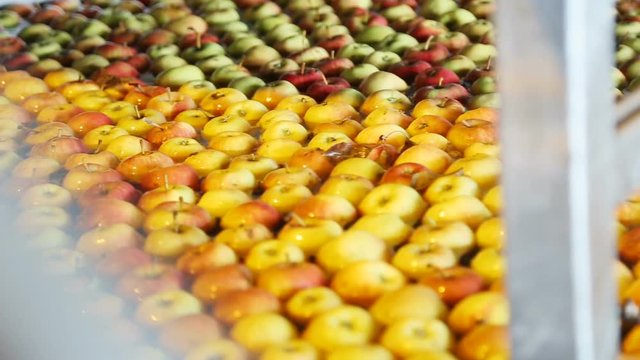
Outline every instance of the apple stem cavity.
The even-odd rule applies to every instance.
[[[442,97],[440,104],[439,102],[438,107],[442,108],[445,107],[446,107],[446,105],[449,100],[449,98],[445,97],[443,99]]]

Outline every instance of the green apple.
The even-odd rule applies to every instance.
[[[269,1],[256,6],[250,8],[245,12],[245,16],[248,20],[256,22],[262,19],[273,17],[281,13],[282,13],[282,8],[274,2]]]
[[[426,18],[433,19],[439,18],[446,13],[456,10],[458,7],[457,3],[453,0],[431,0],[424,3],[420,10],[420,14]]]
[[[494,30],[493,23],[485,19],[479,19],[468,23],[462,26],[459,30],[466,35],[470,40],[474,41],[478,41],[484,37],[488,33]]]
[[[249,28],[247,24],[241,21],[235,21],[224,24],[218,24],[211,26],[214,32],[222,34],[237,33],[248,32]]]
[[[129,25],[134,23],[133,19],[125,19],[124,23],[126,27],[134,31],[138,31],[141,33],[147,33],[155,29],[158,25],[155,19],[150,14],[143,13],[135,15],[135,20],[137,20],[137,26],[134,28]]]
[[[254,76],[242,76],[244,77],[239,77],[232,80],[227,87],[234,88],[242,92],[249,98],[254,94],[256,90],[266,85],[266,84],[261,78]]]
[[[299,70],[300,66],[297,62],[291,59],[285,58],[274,60],[268,62],[262,66],[260,70],[260,74],[264,76],[273,76],[278,77],[282,74],[287,72]]]
[[[617,48],[615,53],[615,57],[616,63],[619,66],[633,59],[636,55],[637,54],[635,50],[631,46],[624,44],[620,44]],[[640,39],[638,39],[639,41],[638,42],[640,46]]]
[[[310,42],[304,34],[301,33],[292,35],[281,41],[276,42],[274,46],[280,52],[284,54],[290,54],[299,52],[309,48],[310,46]]]
[[[615,87],[620,89],[624,89],[625,88],[627,84],[627,80],[624,74],[617,68],[613,67],[612,70],[612,79]]]
[[[265,41],[269,43],[275,43],[283,40],[291,36],[303,33],[302,30],[298,25],[290,23],[284,23],[277,26],[264,36]]]
[[[262,34],[268,34],[279,25],[284,24],[291,23],[291,19],[288,14],[281,13],[274,16],[261,19],[255,23],[255,29]]]
[[[442,65],[444,67],[455,72],[459,76],[464,76],[470,71],[476,68],[474,61],[463,55],[455,55],[445,60]]]
[[[640,52],[640,37],[637,37],[629,36],[622,40],[621,44],[625,45],[633,49],[635,53],[636,53]]]
[[[625,72],[624,72],[627,78],[635,78],[640,77],[640,58],[636,58],[625,64]]]
[[[178,67],[189,64],[186,60],[178,56],[174,55],[166,55],[155,59],[151,65],[151,69],[152,73],[157,74],[170,69]]]
[[[61,45],[61,47],[65,48],[72,44],[73,42],[73,37],[68,33],[64,31],[60,30],[55,30],[50,33],[50,34],[47,40],[50,40],[55,42]]]
[[[367,27],[359,33],[355,38],[356,42],[366,44],[373,45],[381,42],[387,38],[387,37],[396,33],[394,29],[388,26],[370,26],[372,27]]]
[[[470,93],[474,95],[478,95],[497,92],[497,86],[495,78],[490,76],[481,76],[473,82],[470,88]]]
[[[258,45],[264,45],[264,41],[259,38],[252,35],[252,36],[245,37],[238,39],[234,40],[227,48],[229,54],[234,57],[239,57],[245,53],[251,48]]]
[[[468,101],[468,109],[475,109],[481,107],[500,108],[500,97],[499,93],[490,93],[474,96]]]
[[[353,63],[360,63],[369,55],[375,51],[373,47],[367,44],[357,42],[348,44],[340,49],[336,55],[337,57],[342,58],[346,58],[350,59]]]
[[[176,89],[187,82],[205,79],[205,75],[197,66],[188,64],[165,70],[156,76],[156,83],[158,86],[169,87],[173,89]]]
[[[231,0],[219,0],[217,1],[201,1],[197,3],[191,4],[189,5],[193,6],[198,7],[199,12],[206,14],[209,14],[214,12],[219,11],[230,9],[237,9],[237,5]]]
[[[253,68],[259,68],[268,62],[282,58],[281,54],[275,49],[267,45],[257,45],[247,50],[243,57],[244,61],[243,64],[248,67]]]
[[[471,22],[477,20],[474,14],[467,10],[459,8],[444,14],[438,20],[449,28],[456,30],[460,28],[464,25]]]
[[[351,85],[355,86],[359,85],[362,81],[370,75],[380,70],[375,66],[371,64],[367,63],[362,63],[355,66],[349,69],[344,70],[340,75],[340,77],[348,81]]]
[[[294,55],[289,57],[299,64],[305,63],[306,64],[311,64],[321,60],[326,59],[330,57],[330,55],[327,50],[321,47],[317,46],[313,46]]]
[[[640,78],[635,78],[630,82],[628,87],[627,90],[630,91],[634,91],[640,88]]]
[[[387,69],[390,66],[403,60],[399,55],[393,52],[389,51],[375,51],[369,55],[364,59],[364,63],[373,65],[377,67],[378,69],[383,70]]]
[[[324,40],[340,35],[350,35],[349,29],[342,25],[316,25],[313,30],[311,36],[313,40],[319,41]]]
[[[224,48],[220,44],[216,43],[206,43],[199,47],[195,46],[190,47],[184,50],[180,54],[180,56],[190,63],[194,63],[201,60],[214,56],[220,55],[224,55]]]
[[[19,32],[18,36],[28,43],[34,42],[45,38],[54,30],[50,26],[42,23],[38,23],[36,24],[32,24],[26,27]],[[111,29],[108,30],[111,31]]]
[[[640,34],[640,22],[632,21],[634,22],[625,22],[617,23],[615,27],[615,33],[617,38],[622,39],[628,36],[635,36]]]
[[[109,35],[112,31],[110,27],[106,24],[99,20],[95,19],[92,19],[87,22],[78,28],[74,34],[77,37],[89,37],[96,36],[105,37]]]
[[[239,21],[240,19],[240,15],[236,9],[227,9],[225,10],[221,10],[211,13],[205,17],[205,21],[211,26],[230,23],[230,22]]]
[[[72,68],[73,68],[79,71],[88,78],[92,74],[97,70],[107,67],[110,63],[107,59],[99,55],[95,54],[88,54],[82,58],[75,60],[72,64]]]
[[[90,37],[82,38],[75,43],[74,48],[84,53],[89,53],[97,47],[105,44],[106,40],[100,36],[92,36]]]
[[[21,18],[19,14],[15,12],[10,10],[9,10],[4,9],[0,10],[0,27],[6,28],[9,29],[17,27],[20,23],[21,22]]]
[[[210,81],[214,83],[218,87],[225,87],[228,83],[237,78],[251,75],[247,69],[242,66],[234,64],[230,64],[219,68],[210,76]]]
[[[380,49],[393,52],[397,54],[404,54],[405,51],[418,45],[419,43],[415,38],[410,35],[403,33],[397,33],[388,37],[379,44],[378,44],[377,48]]]
[[[404,91],[408,89],[408,84],[400,77],[392,73],[383,71],[378,71],[371,74],[363,80],[358,89],[365,95],[369,95],[377,91],[384,90],[393,90]]]
[[[466,47],[462,50],[460,54],[465,56],[473,61],[476,65],[480,66],[484,66],[491,59],[495,59],[497,56],[497,50],[495,46],[486,44],[475,43]]]
[[[414,19],[417,15],[413,8],[406,4],[402,4],[390,7],[384,9],[380,14],[385,17],[389,22],[393,22],[401,20],[409,20]]]
[[[62,51],[62,46],[58,43],[51,39],[42,40],[37,42],[32,43],[29,47],[29,51],[35,55],[40,58],[49,57]]]
[[[45,75],[50,72],[62,69],[63,66],[57,60],[50,58],[46,58],[40,60],[35,63],[30,65],[26,70],[34,76],[41,77]]]
[[[180,48],[175,44],[157,44],[151,46],[147,49],[147,53],[152,60],[159,58],[164,56],[171,55],[177,56],[180,52]]]
[[[224,55],[216,55],[198,61],[196,64],[206,75],[210,75],[217,69],[223,66],[233,64],[234,62],[232,59]]]

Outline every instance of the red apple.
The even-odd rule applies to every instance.
[[[121,223],[128,224],[135,228],[139,228],[142,224],[144,219],[144,215],[142,211],[132,204],[123,200],[105,198],[107,199],[99,199],[93,202],[91,207],[84,208],[79,217],[76,225],[81,229],[85,230],[90,229],[96,226],[104,226]]]
[[[391,65],[388,70],[389,72],[393,73],[409,83],[413,81],[417,75],[424,73],[430,69],[431,69],[431,65],[427,62],[422,60],[405,60]]]
[[[63,164],[69,156],[76,153],[88,153],[89,149],[85,145],[82,140],[75,137],[67,136],[58,136],[43,143],[34,145],[31,150],[30,156],[41,156],[51,158]]]
[[[156,147],[160,146],[167,140],[178,137],[183,138],[197,138],[198,134],[195,128],[188,123],[181,121],[170,121],[154,127],[148,131],[145,137],[150,143]]]
[[[67,121],[67,125],[72,128],[74,132],[77,136],[82,137],[91,130],[103,125],[113,125],[113,121],[106,115],[101,112],[95,111],[89,111],[85,112],[82,112],[72,117]]]
[[[143,189],[150,190],[170,184],[175,185],[185,185],[197,190],[200,184],[199,178],[197,173],[191,166],[181,163],[159,168],[154,168],[142,175],[140,182]]]
[[[157,263],[152,263],[138,266],[125,273],[118,282],[115,289],[116,294],[130,301],[140,301],[149,296],[166,290],[181,289],[184,282],[182,274],[173,266]]]
[[[204,303],[212,303],[222,296],[230,292],[247,289],[250,288],[253,281],[253,276],[251,272],[245,265],[239,264],[233,264],[219,267],[215,269],[207,271],[197,276],[191,287],[191,292]]]
[[[81,194],[78,199],[78,204],[82,207],[91,207],[96,200],[103,199],[115,199],[125,201],[134,204],[137,202],[141,194],[133,185],[125,181],[115,181],[111,182],[99,183],[92,186]]]
[[[168,156],[158,151],[145,151],[140,153],[139,153],[125,159],[118,165],[117,169],[123,176],[127,180],[134,183],[141,183],[143,176],[154,170],[170,166],[174,164],[173,160]]]
[[[425,189],[437,176],[425,166],[417,163],[411,163],[410,162],[393,166],[385,171],[385,172],[379,183],[381,184],[390,183],[397,183],[411,186],[420,191]]]
[[[277,297],[269,292],[260,288],[253,287],[242,290],[237,290],[226,293],[218,298],[213,308],[214,316],[219,320],[226,324],[233,324],[244,317],[255,314],[270,312],[279,312],[281,307]]]
[[[482,277],[472,269],[462,266],[454,266],[453,268],[441,269],[434,268],[432,272],[424,276],[420,279],[420,283],[430,287],[435,290],[444,302],[450,306],[454,305],[459,301],[468,296],[484,289],[484,281]]]
[[[280,76],[280,80],[284,80],[288,81],[296,87],[299,91],[303,91],[308,88],[311,84],[315,82],[323,79],[323,74],[319,69],[310,67],[306,67],[303,62],[302,67],[298,70],[285,73]]]
[[[348,88],[351,86],[348,81],[342,78],[338,77],[329,77],[315,82],[310,85],[305,93],[313,98],[318,102],[324,101],[326,97],[332,93],[342,89]]]
[[[257,280],[257,286],[266,290],[275,295],[282,300],[288,299],[297,292],[303,289],[324,285],[327,281],[327,278],[323,271],[320,267],[312,263],[305,262],[294,264],[282,264],[273,266],[260,273]]]
[[[271,229],[278,225],[281,219],[281,216],[277,209],[271,205],[261,200],[253,200],[239,205],[227,212],[221,219],[221,226],[224,228],[233,228],[260,223]]]

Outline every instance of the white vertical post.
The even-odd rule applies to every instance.
[[[613,53],[613,22],[611,2],[595,0],[497,0],[500,57],[498,66],[503,104],[501,131],[503,148],[505,201],[508,238],[508,285],[512,309],[511,327],[513,359],[612,360],[617,352],[618,317],[613,274],[614,246],[614,212],[616,181],[614,155],[615,136],[613,102],[610,75]]]

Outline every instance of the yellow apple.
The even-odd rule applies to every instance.
[[[262,181],[265,175],[279,167],[276,161],[272,159],[264,157],[257,156],[253,153],[251,154],[238,156],[233,158],[233,159],[229,164],[229,169],[236,169],[240,168],[249,170],[253,173],[257,181]]]
[[[317,148],[326,151],[335,145],[343,143],[348,144],[352,144],[353,140],[343,133],[339,132],[319,132],[308,142],[307,146],[311,148]]]
[[[480,154],[494,157],[498,158],[500,155],[500,146],[495,144],[474,143],[464,150],[464,158],[470,158]]]
[[[209,237],[204,231],[197,227],[185,225],[181,225],[174,228],[167,228],[151,231],[147,236],[144,243],[144,251],[152,255],[162,258],[174,258],[179,256],[189,249],[205,243],[209,241]]]
[[[389,248],[396,246],[406,240],[412,232],[413,228],[405,223],[399,215],[388,213],[383,213],[381,214],[375,214],[365,215],[359,218],[349,229],[352,230],[360,230],[368,232],[384,241]]]
[[[452,159],[448,153],[438,147],[427,144],[419,144],[410,147],[403,151],[396,160],[394,164],[396,165],[406,163],[417,163],[423,165],[436,174],[442,174],[450,166]]]
[[[392,264],[401,271],[410,279],[418,279],[427,274],[435,268],[440,269],[449,268],[457,264],[457,258],[455,254],[451,249],[439,244],[423,244],[409,243],[400,247],[394,255],[392,260]]]
[[[426,224],[420,226],[414,230],[409,239],[410,243],[421,244],[436,244],[450,248],[458,257],[462,256],[471,250],[475,246],[474,234],[470,227],[463,222],[452,222],[441,226],[435,226]]]
[[[504,246],[505,240],[505,233],[504,224],[502,219],[498,217],[494,217],[489,219],[480,224],[480,225],[476,231],[476,235],[477,243],[480,247],[485,248],[489,247],[493,248],[500,249]]]
[[[358,207],[361,213],[365,215],[389,213],[396,214],[409,225],[415,224],[422,216],[427,206],[418,192],[410,186],[394,183],[381,184],[368,193],[360,203]]]
[[[384,170],[378,163],[373,160],[365,158],[349,158],[338,163],[331,172],[331,176],[344,175],[350,175],[363,177],[375,183],[381,177],[384,172]]]
[[[273,239],[274,235],[269,228],[262,224],[258,223],[241,227],[221,230],[215,237],[214,241],[228,246],[240,257],[245,257],[253,246],[258,243],[266,240]]]
[[[501,185],[497,185],[488,190],[485,194],[482,199],[483,202],[486,206],[493,214],[497,215],[501,214],[503,206]]]
[[[450,147],[450,143],[448,139],[440,134],[426,132],[412,136],[409,140],[413,143],[418,145],[423,144],[435,147],[447,151]]]
[[[282,165],[286,164],[296,151],[303,147],[299,142],[291,139],[272,139],[264,141],[257,149],[255,153],[259,156],[274,159],[278,164]]]
[[[202,182],[202,190],[207,191],[219,189],[227,189],[240,190],[249,194],[251,194],[256,186],[256,179],[252,172],[246,169],[217,169],[210,172]]]
[[[265,141],[279,139],[285,139],[292,140],[299,143],[302,143],[306,141],[308,136],[308,132],[306,128],[301,124],[297,122],[293,121],[278,121],[280,122],[273,123],[268,126],[260,136],[261,140]]]
[[[281,315],[273,313],[259,313],[246,316],[240,319],[233,327],[231,331],[231,337],[241,345],[250,351],[258,353],[270,346],[285,343],[295,338],[297,334],[297,330],[286,318]]]
[[[226,131],[213,136],[208,143],[208,147],[225,153],[230,156],[235,156],[252,153],[258,144],[258,140],[246,133],[235,131]]]
[[[92,150],[104,149],[115,139],[122,136],[129,135],[127,131],[114,125],[102,125],[87,132],[83,138],[83,141],[88,148]]]
[[[313,287],[301,290],[292,296],[286,303],[286,311],[289,317],[299,324],[306,324],[316,316],[329,310],[337,307],[343,304],[342,299],[331,288],[319,286],[320,287]]]
[[[373,144],[386,143],[391,145],[400,152],[404,147],[406,142],[410,137],[406,130],[399,126],[394,124],[380,124],[366,127],[356,136],[355,141],[358,144]]]
[[[206,123],[201,133],[203,138],[210,140],[217,135],[227,131],[238,132],[246,132],[250,130],[252,126],[248,121],[243,118],[239,116],[233,115],[224,115],[222,116],[214,117]]]
[[[346,302],[363,306],[368,306],[374,303],[383,294],[397,290],[403,287],[406,282],[405,276],[397,269],[386,262],[379,260],[367,260],[350,264],[337,272],[332,279],[331,286]]]
[[[319,190],[319,193],[341,196],[350,202],[356,207],[360,202],[374,187],[373,183],[369,180],[360,176],[350,175],[336,175],[328,178],[323,184]]]
[[[110,152],[117,156],[119,160],[123,160],[129,157],[143,152],[152,150],[152,145],[146,140],[142,138],[136,136],[130,135],[122,135],[124,136],[119,136],[110,141],[106,146],[105,150]]]
[[[324,246],[327,242],[331,241],[340,237],[343,232],[342,226],[333,220],[321,219],[303,219],[299,217],[295,217],[278,232],[278,239],[297,245],[307,256],[315,256],[319,249]]]
[[[368,343],[374,338],[376,331],[376,325],[370,314],[365,310],[359,307],[350,305],[342,305],[326,311],[314,317],[306,328],[303,334],[303,338],[322,351],[330,351],[340,347],[351,346],[364,345]]]
[[[417,284],[407,285],[395,291],[384,294],[377,300],[369,310],[375,320],[382,324],[389,325],[404,318],[429,320],[434,319],[440,319],[445,317],[447,313],[447,308],[438,295],[434,290],[426,286]]]
[[[350,265],[361,261],[370,260],[386,260],[389,256],[389,251],[386,243],[381,239],[365,231],[351,229],[332,239],[327,238],[325,243],[319,247],[316,255],[316,259],[318,263],[327,273],[332,274]]]
[[[165,290],[147,297],[142,300],[138,306],[135,313],[135,319],[141,324],[152,327],[157,327],[171,320],[187,315],[201,313],[203,309],[199,300],[194,296],[183,290]]]
[[[255,244],[249,251],[245,260],[245,264],[252,272],[257,273],[277,264],[298,263],[305,261],[305,256],[303,252],[298,246],[282,240],[266,240]]]
[[[445,323],[438,319],[424,319],[406,318],[395,321],[387,327],[381,338],[381,344],[393,352],[396,356],[404,358],[426,351],[446,351],[453,345],[453,336]]]
[[[460,196],[472,196],[477,197],[479,194],[479,186],[474,180],[469,177],[461,175],[444,175],[434,180],[424,193],[425,200],[431,204],[435,204],[441,202]]]
[[[157,150],[170,157],[177,163],[185,161],[189,156],[193,155],[205,150],[205,147],[201,144],[196,139],[180,137],[176,137],[166,140]]]
[[[277,209],[282,214],[286,214],[292,212],[296,205],[300,202],[312,196],[314,194],[306,186],[299,184],[286,184],[284,185],[277,185],[267,189],[260,195],[260,199]]]
[[[503,277],[506,271],[506,259],[500,254],[498,249],[494,248],[485,248],[477,253],[473,258],[471,262],[471,268],[484,278],[487,283],[491,283]]]
[[[228,165],[230,161],[230,156],[221,151],[210,149],[205,149],[189,156],[183,162],[195,170],[201,178],[206,176],[214,170],[222,169]]]
[[[494,186],[498,183],[501,174],[502,164],[500,160],[492,156],[481,154],[477,154],[472,157],[459,159],[452,163],[446,170],[446,174],[461,173],[473,179],[479,185],[481,189],[488,189]]]
[[[485,220],[491,217],[491,213],[483,203],[478,198],[470,196],[461,196],[449,200],[438,203],[429,208],[424,214],[422,221],[425,224],[440,226],[460,221],[465,223],[473,229],[480,225]]]
[[[319,355],[317,349],[307,341],[294,339],[287,342],[272,345],[265,347],[258,360],[319,360]]]
[[[391,352],[382,346],[378,345],[357,345],[355,346],[347,346],[334,349],[327,354],[326,360],[352,360],[356,359],[377,360],[393,360],[394,358]]]
[[[507,325],[509,320],[509,309],[508,302],[505,296],[499,292],[483,291],[471,295],[463,299],[454,306],[449,315],[447,322],[451,330],[457,334],[465,334],[478,325]]]
[[[226,214],[230,210],[241,204],[245,203],[251,200],[251,198],[247,193],[240,190],[226,189],[216,189],[204,193],[198,202],[197,205],[208,211],[213,218],[220,218]]]

